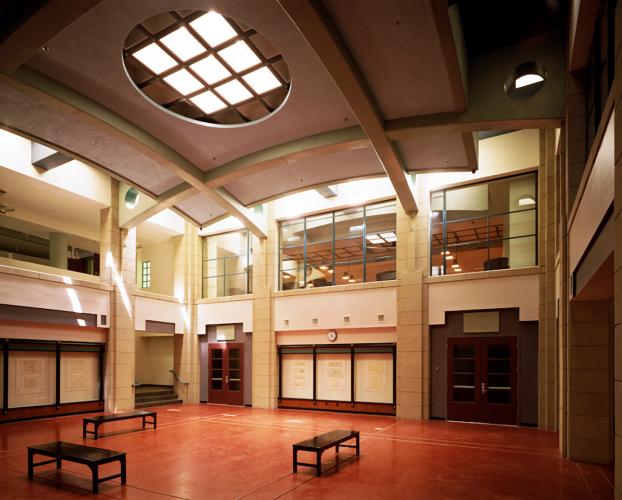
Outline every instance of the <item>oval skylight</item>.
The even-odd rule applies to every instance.
[[[278,109],[287,97],[290,86],[289,70],[283,58],[268,41],[251,28],[240,22],[215,12],[182,10],[165,12],[147,19],[135,27],[127,37],[124,45],[123,58],[128,75],[138,89],[152,101],[169,111],[200,122],[221,125],[240,125],[261,119]]]

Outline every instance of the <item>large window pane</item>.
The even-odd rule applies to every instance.
[[[356,208],[335,212],[335,266],[336,280],[337,284],[345,284],[363,281],[363,249],[364,217],[363,208]]]
[[[396,279],[396,269],[395,265],[397,240],[396,225],[395,204],[393,203],[376,205],[367,207],[365,216],[366,224],[366,281],[380,281]]]
[[[432,193],[431,198],[432,208],[430,226],[430,274],[434,275],[502,269],[537,265],[536,258],[537,215],[536,204],[536,173],[510,177],[489,182]],[[444,207],[445,219],[442,211]]]
[[[391,201],[365,207],[351,208],[296,220],[284,222],[280,225],[281,257],[281,289],[286,290],[307,287],[318,287],[352,283],[395,279],[396,229],[395,202]]]
[[[248,231],[238,231],[204,238],[203,255],[203,296],[208,298],[250,293],[249,275],[251,271],[250,238]]]
[[[301,288],[305,287],[304,274],[304,220],[296,220],[282,223],[280,227],[281,257],[281,290],[287,290]]]
[[[332,249],[333,233],[333,213],[306,218],[306,283],[308,287],[317,287],[333,285],[333,253]]]

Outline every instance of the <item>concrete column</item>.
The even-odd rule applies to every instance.
[[[558,374],[556,324],[555,270],[556,254],[555,244],[556,240],[555,207],[555,134],[553,130],[541,130],[540,135],[540,165],[538,173],[539,213],[538,263],[543,271],[540,277],[539,340],[539,427],[547,430],[558,431],[558,387],[557,378]]]
[[[67,269],[68,265],[68,242],[66,234],[55,232],[51,232],[49,236],[50,247],[49,256],[49,260],[50,266],[62,269]]]
[[[568,459],[605,464],[612,463],[614,450],[613,434],[613,396],[611,384],[613,368],[613,353],[612,304],[610,300],[574,301],[569,304],[568,331],[568,352],[567,435],[568,441],[567,445]]]
[[[428,265],[427,258],[427,226],[429,194],[425,192],[418,197],[419,211],[416,217],[406,214],[398,202],[396,211],[397,239],[396,273],[399,285],[397,289],[397,379],[396,384],[397,416],[402,418],[423,419],[429,415],[429,343],[427,328],[424,324],[424,305],[423,276]]]
[[[200,364],[197,326],[196,300],[201,298],[201,239],[198,235],[197,228],[186,221],[184,234],[175,239],[175,251],[174,294],[180,303],[179,307],[183,309],[184,323],[184,331],[182,335],[176,334],[174,340],[174,370],[183,383],[175,379],[174,384],[175,390],[185,403],[198,403],[200,399]]]
[[[134,382],[135,357],[134,302],[135,261],[136,245],[135,230],[120,230],[118,223],[118,197],[119,181],[111,179],[111,206],[100,211],[100,280],[114,287],[111,297],[111,314],[109,332],[106,347],[106,359],[104,387],[105,391],[106,411],[119,411],[134,409],[134,391],[132,386]]]
[[[268,226],[268,238],[263,240],[253,237],[253,297],[252,370],[252,407],[267,408],[273,408],[277,407],[278,385],[278,369],[276,343],[274,331],[273,302],[272,293],[275,288],[277,276],[278,242],[278,228],[274,218],[272,202],[263,206]]]

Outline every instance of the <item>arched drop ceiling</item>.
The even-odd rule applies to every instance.
[[[408,172],[477,169],[475,130],[557,126],[561,112],[561,76],[551,80],[536,102],[522,108],[489,105],[498,97],[495,82],[486,77],[491,66],[490,55],[486,67],[465,60],[456,9],[436,0],[417,0],[410,2],[361,0],[354,13],[349,1],[259,0],[248,2],[181,0],[113,0],[82,2],[79,8],[63,0],[51,0],[27,17],[0,42],[0,114],[3,127],[53,146],[134,185],[158,200],[155,209],[173,207],[199,226],[231,213],[241,219],[258,237],[265,234],[248,207],[257,202],[307,187],[373,175],[388,175],[404,208],[412,213],[417,207],[406,178]],[[293,87],[285,107],[273,116],[257,124],[237,129],[214,129],[185,121],[160,111],[140,95],[128,80],[120,57],[125,37],[137,23],[164,10],[183,9],[217,10],[254,28],[273,44],[288,62]],[[554,59],[563,52],[553,41],[546,48],[543,62],[558,75],[563,75],[563,63]],[[504,74],[504,65],[516,64],[510,56],[497,60],[490,75]],[[474,88],[465,87],[467,65],[472,72],[468,79]],[[533,44],[514,56],[528,57]]]

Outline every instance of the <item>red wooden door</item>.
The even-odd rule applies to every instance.
[[[244,348],[243,344],[235,343],[215,343],[208,346],[209,358],[209,380],[208,401],[211,403],[238,405],[244,405],[243,384],[244,380],[243,375]]]
[[[448,338],[447,418],[451,420],[511,424],[518,424],[518,414],[517,339],[512,337]]]

